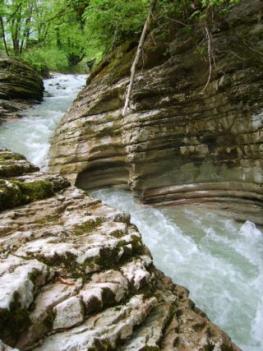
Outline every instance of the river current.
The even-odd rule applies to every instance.
[[[99,198],[109,205],[130,213],[132,222],[136,224],[142,234],[145,243],[150,249],[153,255],[156,266],[172,278],[175,282],[188,288],[195,303],[217,324],[230,335],[233,340],[245,351],[263,351],[263,233],[251,222],[237,223],[202,207],[193,206],[158,209],[140,204],[129,192],[115,189],[101,189],[93,192],[93,196]],[[10,121],[0,125],[0,147],[5,147],[25,155],[29,160],[43,169],[47,168],[50,139],[55,128],[64,113],[68,108],[85,82],[86,77],[82,75],[67,75],[57,74],[52,78],[45,81],[45,97],[42,103],[24,111],[23,118]]]
[[[24,111],[23,118],[15,120],[0,125],[0,148],[4,147],[20,153],[26,156],[28,160],[42,168],[47,167],[48,157],[48,152],[50,144],[50,138],[60,119],[69,107],[83,85],[85,85],[86,75],[71,75],[55,74],[52,78],[44,81],[45,91],[45,95],[41,104],[38,104]]]

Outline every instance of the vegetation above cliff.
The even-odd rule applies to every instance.
[[[85,59],[90,65],[94,59],[98,60],[103,56],[124,41],[139,36],[144,24],[151,2],[150,0],[134,0],[130,1],[116,0],[0,0],[0,33],[1,37],[0,50],[9,56],[20,56],[40,70],[47,68],[57,70],[64,70],[77,64]],[[154,15],[157,21],[171,19],[182,23],[191,22],[201,18],[207,9],[218,7],[226,11],[230,4],[237,2],[237,0],[158,0],[157,9]]]

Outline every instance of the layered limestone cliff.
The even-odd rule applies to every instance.
[[[0,155],[0,211],[0,351],[22,350],[51,351],[99,350],[137,351],[141,350],[192,351],[235,351],[239,350],[221,330],[209,321],[205,314],[200,311],[189,298],[187,289],[174,284],[154,267],[151,255],[143,243],[137,228],[130,223],[129,215],[117,211],[88,196],[84,191],[69,186],[68,182],[60,176],[53,176],[42,174],[22,157],[2,149]]]
[[[51,169],[64,175],[72,182],[85,189],[116,185],[132,189],[147,203],[172,205],[194,203],[201,203],[227,210],[234,217],[251,220],[263,224],[262,202],[263,198],[263,128],[263,4],[261,0],[244,0],[223,17],[215,18],[211,28],[213,54],[215,62],[210,83],[205,91],[203,90],[208,77],[208,67],[207,42],[204,28],[200,24],[185,27],[168,20],[161,22],[148,37],[137,73],[131,101],[131,108],[126,118],[121,115],[130,67],[136,48],[136,43],[125,44],[104,61],[92,74],[86,87],[78,97],[73,106],[60,123],[53,141]]]
[[[32,102],[41,100],[43,96],[44,88],[42,80],[38,73],[28,65],[13,59],[7,58],[0,58],[0,120],[12,117],[17,117],[20,111],[26,108]]]

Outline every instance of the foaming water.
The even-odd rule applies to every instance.
[[[263,235],[251,221],[240,224],[220,216],[201,207],[181,207],[165,209],[158,209],[140,204],[129,192],[113,189],[104,189],[92,193],[93,195],[111,206],[130,213],[132,220],[138,227],[146,244],[152,252],[156,265],[177,283],[187,287],[191,293],[191,297],[201,309],[205,311],[211,319],[227,332],[238,345],[245,351],[263,351]]]
[[[85,83],[86,75],[75,75],[55,74],[53,77],[44,81],[45,89],[45,97],[41,104],[35,105],[31,108],[24,111],[23,118],[16,120],[8,121],[0,125],[0,148],[4,147],[20,153],[24,155],[33,163],[43,168],[47,167],[48,159],[48,152],[50,144],[49,140],[57,124],[72,102],[81,88]]]

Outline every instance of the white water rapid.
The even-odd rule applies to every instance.
[[[113,189],[105,189],[92,192],[93,196],[102,200],[110,206],[129,212],[133,223],[137,225],[143,237],[145,243],[150,249],[154,258],[156,266],[168,275],[177,283],[190,289],[191,297],[200,308],[205,311],[211,320],[217,324],[245,351],[263,351],[263,233],[250,221],[240,224],[200,207],[194,206],[158,209],[140,204],[129,192]]]
[[[185,286],[191,291],[191,297],[200,308],[204,310],[213,321],[223,328],[244,351],[263,351],[263,235],[252,222],[247,222],[240,224],[199,207],[180,207],[169,209],[157,209],[140,204],[129,192],[113,189],[103,189],[92,193],[110,205],[130,213],[133,221],[141,231],[145,243],[151,249],[156,265],[177,283]],[[0,147],[6,147],[23,154],[34,163],[45,168],[47,164],[47,158],[50,136],[64,112],[68,107],[85,81],[85,76],[57,75],[53,78],[45,81],[45,85],[48,96],[44,99],[43,103],[25,111],[24,118],[0,125]]]

